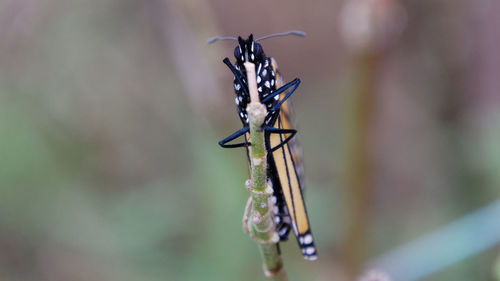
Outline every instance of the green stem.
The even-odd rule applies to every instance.
[[[275,226],[273,218],[270,197],[273,193],[272,184],[267,179],[267,153],[265,145],[264,132],[262,128],[267,112],[266,108],[258,99],[255,74],[255,66],[252,64],[245,64],[251,97],[251,102],[246,109],[249,116],[250,130],[250,138],[252,146],[250,148],[251,176],[251,180],[247,181],[247,188],[249,189],[252,201],[249,213],[248,227],[251,236],[258,244],[263,262],[263,268],[266,275],[270,280],[283,281],[288,280],[281,258],[278,252],[277,244],[279,241],[279,237],[275,230]]]
[[[348,188],[349,206],[351,215],[350,224],[347,229],[346,237],[343,244],[342,255],[346,264],[346,268],[351,276],[356,276],[362,264],[362,260],[366,254],[367,237],[366,235],[367,231],[366,227],[369,225],[370,203],[372,180],[371,176],[372,162],[369,143],[372,118],[373,103],[375,99],[376,91],[376,76],[379,58],[376,53],[367,52],[356,55],[354,81],[350,90],[350,115],[348,119],[350,123],[345,127],[350,129],[345,134],[347,146],[345,163],[346,165],[345,181]]]

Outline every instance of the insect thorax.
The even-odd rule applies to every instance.
[[[255,61],[257,85],[260,101],[273,93],[276,89],[276,74],[271,63],[271,58],[266,57],[261,61]],[[240,118],[244,125],[248,125],[249,120],[246,108],[250,102],[250,98],[248,95],[248,89],[246,71],[243,65],[239,65],[238,61],[235,65],[236,69],[241,72],[243,79],[242,86],[235,77],[233,83],[236,95],[235,102],[237,106]],[[264,125],[272,125],[276,118],[279,109],[272,111],[273,106],[279,102],[279,94],[264,103],[268,112],[265,120]]]

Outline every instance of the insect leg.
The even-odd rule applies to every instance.
[[[276,95],[280,95],[282,93],[286,91],[291,87],[292,87],[281,101],[272,108],[272,110],[277,110],[281,105],[281,104],[287,100],[300,84],[300,80],[301,79],[297,78],[292,81],[286,84],[262,100],[262,103],[264,103],[275,97]]]
[[[235,69],[235,68],[231,63],[229,59],[226,57],[223,61],[228,67],[232,72],[234,76],[238,82],[242,87],[243,91],[248,95],[248,93],[246,87],[244,87],[242,73]]]
[[[224,148],[231,148],[242,147],[250,145],[250,143],[248,142],[233,144],[226,144],[229,142],[243,135],[249,131],[249,127],[247,126],[246,126],[241,129],[237,131],[231,135],[220,141],[219,140],[219,145]]]
[[[294,137],[297,132],[297,130],[293,129],[286,129],[276,128],[268,126],[264,127],[263,128],[263,129],[271,134],[291,134],[286,138],[279,144],[272,148],[271,147],[271,152],[273,152],[278,149],[280,148],[285,144],[291,139]]]

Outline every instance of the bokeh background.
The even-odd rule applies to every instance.
[[[257,246],[241,229],[241,219],[248,194],[243,184],[248,175],[244,150],[223,150],[216,143],[240,127],[235,108],[231,73],[221,62],[226,55],[231,58],[235,42],[227,41],[206,45],[207,38],[216,35],[260,36],[292,29],[305,30],[307,37],[272,38],[262,42],[265,52],[276,59],[286,80],[301,77],[302,83],[292,98],[306,167],[306,199],[319,253],[318,262],[304,262],[294,241],[282,244],[283,259],[291,280],[357,280],[376,258],[493,202],[500,196],[500,65],[499,2],[494,0],[465,1],[379,0],[312,1],[130,0],[0,0],[0,280],[96,280],[264,280]],[[494,245],[422,276],[422,280],[499,280],[495,265],[499,247]],[[482,237],[470,237],[458,246],[465,248],[476,244]],[[436,255],[434,248],[421,245],[423,257]],[[425,270],[415,263],[414,271]]]

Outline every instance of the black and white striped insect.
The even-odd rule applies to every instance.
[[[274,205],[274,212],[277,229],[281,241],[287,240],[290,228],[292,228],[305,259],[314,260],[318,257],[312,234],[303,196],[302,176],[303,172],[300,154],[295,138],[296,130],[291,127],[289,102],[286,101],[296,89],[301,81],[297,78],[287,84],[283,83],[274,59],[266,56],[262,47],[257,41],[272,37],[290,35],[304,36],[304,32],[296,31],[291,31],[283,33],[273,34],[254,40],[251,33],[246,41],[240,37],[216,37],[209,40],[209,44],[218,40],[238,40],[238,45],[233,52],[236,60],[234,66],[227,57],[222,61],[227,65],[234,75],[233,85],[236,94],[235,101],[240,119],[243,125],[241,129],[219,142],[223,148],[246,147],[250,146],[249,140],[249,120],[246,108],[250,101],[246,72],[244,65],[245,61],[255,64],[257,85],[260,101],[266,106],[268,113],[262,127],[265,133],[265,139],[267,152],[267,176],[272,181],[274,193],[272,199]],[[245,142],[237,143],[229,143],[242,135]]]

